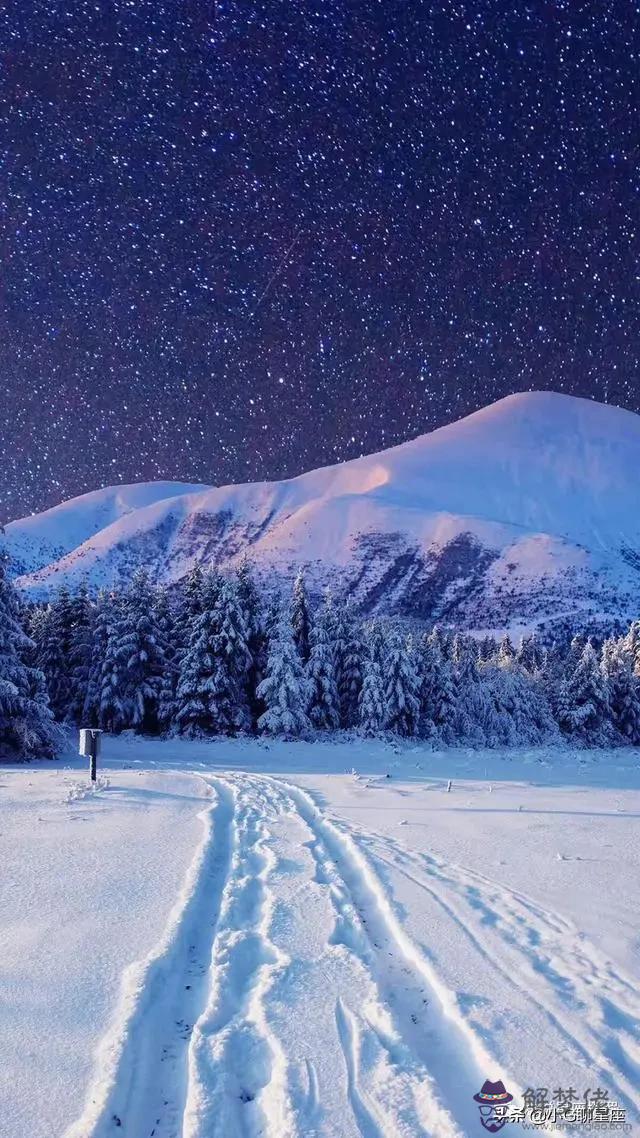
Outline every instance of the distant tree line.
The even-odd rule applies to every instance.
[[[364,735],[415,737],[435,746],[512,747],[566,741],[583,746],[640,745],[640,621],[633,623],[625,636],[597,645],[576,635],[567,650],[542,645],[533,634],[524,636],[516,647],[510,639],[476,638],[435,628],[416,635],[390,621],[362,620],[349,605],[335,600],[329,591],[317,606],[309,602],[303,573],[299,573],[289,596],[273,601],[261,595],[246,562],[233,574],[195,568],[181,584],[169,589],[154,586],[145,571],[136,572],[127,588],[103,591],[93,598],[84,585],[72,593],[63,586],[49,604],[21,607],[17,592],[0,566],[0,755],[52,754],[56,745],[55,724],[97,726],[115,734],[127,730],[150,735],[177,735],[191,738],[260,734],[292,738],[326,737],[343,729]]]

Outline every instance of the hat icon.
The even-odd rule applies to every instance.
[[[506,1091],[505,1087],[502,1081],[493,1082],[486,1080],[478,1093],[473,1096],[474,1100],[481,1104],[491,1106],[505,1104],[513,1101],[513,1095]]]

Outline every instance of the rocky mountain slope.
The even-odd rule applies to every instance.
[[[246,553],[261,574],[273,582],[306,565],[311,584],[318,588],[329,582],[352,597],[363,610],[492,630],[540,625],[626,622],[640,614],[640,416],[609,406],[554,393],[525,393],[507,397],[464,419],[386,451],[279,482],[212,487],[165,482],[110,488],[88,494],[7,526],[7,539],[20,585],[32,596],[45,596],[64,581],[73,585],[85,576],[93,587],[107,586],[127,578],[137,565],[146,565],[159,581],[176,582],[197,562],[233,565]]]

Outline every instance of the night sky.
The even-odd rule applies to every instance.
[[[279,477],[386,447],[442,424],[512,391],[546,387],[640,409],[638,272],[638,6],[628,1],[421,3],[416,0],[114,0],[12,0],[0,13],[0,216],[2,221],[0,487],[4,518],[20,516],[100,485],[165,477],[216,483]]]

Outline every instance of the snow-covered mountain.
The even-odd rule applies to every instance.
[[[247,553],[260,572],[271,577],[288,576],[300,565],[307,566],[310,581],[318,587],[327,582],[351,594],[364,609],[487,629],[545,624],[568,618],[573,624],[635,618],[640,611],[640,416],[617,408],[554,393],[528,393],[509,396],[464,419],[386,451],[279,482],[209,487],[166,482],[111,488],[84,495],[38,515],[10,523],[6,537],[24,590],[41,597],[65,581],[73,585],[85,576],[93,586],[108,585],[128,577],[136,565],[144,564],[163,582],[179,581],[195,562],[231,565]]]

